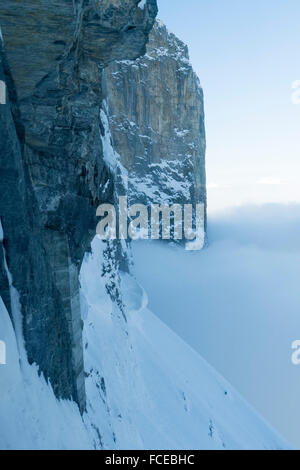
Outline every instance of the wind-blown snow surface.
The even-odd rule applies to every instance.
[[[216,373],[204,360],[146,308],[147,298],[145,293],[132,277],[125,273],[120,275],[127,322],[107,295],[99,274],[99,268],[103,262],[103,251],[105,243],[96,238],[93,243],[93,255],[87,255],[81,272],[82,300],[84,306],[86,354],[85,358],[87,377],[88,411],[90,418],[96,415],[103,447],[166,449],[224,449],[237,448],[242,449],[255,448],[266,449],[288,447],[244,402],[223,378]],[[112,432],[114,442],[110,441]],[[107,423],[106,429],[102,423]]]
[[[168,325],[224,375],[261,414],[296,446],[300,449],[300,409],[299,405],[300,367],[292,364],[292,342],[300,338],[300,317],[299,313],[300,297],[300,205],[269,205],[258,207],[246,207],[209,218],[209,247],[201,252],[188,253],[181,249],[156,243],[134,242],[135,274],[149,294],[149,307]]]
[[[65,401],[60,402],[56,399],[52,390],[43,377],[39,377],[36,367],[29,365],[26,359],[21,357],[12,324],[7,311],[0,296],[0,337],[6,342],[7,364],[0,367],[0,450],[23,449],[89,449],[91,445],[86,428],[83,423],[77,406],[73,403]]]
[[[75,405],[69,402],[58,402],[54,397],[52,390],[37,373],[35,366],[28,366],[21,342],[17,343],[10,319],[1,300],[0,307],[1,334],[7,343],[8,353],[8,365],[0,367],[1,400],[0,405],[0,448],[25,448],[29,449],[52,448],[101,448],[120,449],[152,448],[187,449],[191,448],[210,449],[250,448],[269,449],[288,448],[287,444],[281,440],[207,363],[146,308],[147,298],[143,290],[132,277],[125,273],[121,275],[121,281],[127,322],[107,293],[105,287],[105,276],[100,276],[106,244],[96,238],[93,243],[93,253],[86,256],[81,273],[83,316],[85,320],[85,360],[88,406],[82,421]],[[13,297],[18,295],[11,286]]]

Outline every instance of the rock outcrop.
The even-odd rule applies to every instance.
[[[82,325],[80,311],[78,274],[84,254],[88,249],[96,227],[96,207],[103,199],[102,188],[106,186],[105,200],[113,197],[113,179],[103,160],[100,111],[103,97],[102,86],[102,71],[112,60],[135,59],[145,52],[145,46],[157,12],[156,0],[149,0],[140,8],[138,0],[11,0],[7,0],[0,5],[0,24],[4,41],[1,45],[0,58],[0,79],[7,84],[7,103],[0,106],[0,215],[4,233],[4,244],[8,268],[19,293],[23,316],[23,328],[29,362],[38,364],[41,372],[49,379],[58,397],[75,399],[83,411],[85,407],[84,375],[82,345]],[[0,293],[10,311],[9,287],[4,267],[0,265]]]
[[[107,67],[104,74],[104,89],[107,100],[110,127],[114,149],[119,153],[121,162],[128,172],[128,192],[132,203],[164,203],[193,204],[202,203],[206,206],[205,139],[203,92],[198,79],[189,61],[188,48],[158,20],[151,32],[146,55],[134,61],[123,60],[114,62]]]

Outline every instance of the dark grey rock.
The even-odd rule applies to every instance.
[[[145,52],[145,46],[157,12],[156,0],[148,0],[145,9],[138,8],[138,0],[7,0],[0,3],[0,22],[6,50],[1,49],[1,76],[6,80],[9,97],[7,105],[0,105],[0,215],[4,231],[8,266],[20,296],[23,316],[23,328],[29,362],[36,362],[53,387],[57,397],[73,397],[83,411],[85,399],[81,332],[82,328],[79,303],[78,274],[84,254],[88,249],[96,227],[95,209],[102,200],[102,189],[108,181],[109,193],[104,196],[113,200],[113,178],[103,161],[100,113],[102,98],[102,69],[111,61],[117,59],[134,59]],[[0,264],[0,295],[9,304],[7,280]]]
[[[146,55],[134,61],[123,60],[114,62],[107,67],[104,74],[104,88],[108,106],[109,121],[114,149],[119,153],[121,162],[128,172],[128,190],[131,203],[166,203],[191,204],[204,203],[206,208],[206,182],[205,161],[206,141],[205,136],[203,92],[199,80],[190,63],[187,46],[168,30],[161,22],[157,21],[151,32]]]

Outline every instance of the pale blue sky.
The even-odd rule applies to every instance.
[[[300,78],[300,0],[158,0],[160,17],[172,31],[188,44],[192,63],[201,81],[205,95],[207,142],[207,167],[209,208],[210,212],[230,206],[252,203],[300,201],[300,105],[291,104],[292,83]]]

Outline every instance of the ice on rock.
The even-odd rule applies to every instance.
[[[147,3],[147,0],[140,0],[139,4],[138,5],[139,8],[143,10],[145,7]]]

